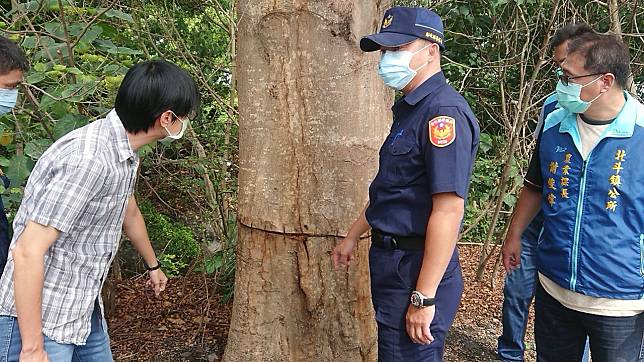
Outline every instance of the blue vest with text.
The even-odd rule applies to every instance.
[[[626,103],[617,117],[606,129],[586,159],[582,157],[580,136],[577,125],[577,115],[563,109],[559,109],[550,114],[546,120],[539,150],[540,165],[543,178],[542,209],[544,213],[544,229],[539,239],[537,257],[539,271],[562,287],[588,296],[629,300],[644,298],[644,106],[625,92]]]

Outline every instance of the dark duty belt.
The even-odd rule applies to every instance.
[[[381,248],[395,250],[393,249],[408,250],[423,250],[424,248],[425,238],[421,236],[406,237],[394,235],[386,234],[376,230],[372,230],[371,240],[373,245]]]

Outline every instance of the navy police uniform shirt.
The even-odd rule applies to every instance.
[[[479,141],[479,127],[475,116],[464,98],[447,83],[443,73],[439,72],[431,77],[418,87],[395,103],[392,108],[393,114],[393,124],[389,134],[380,150],[379,170],[369,189],[369,206],[366,211],[367,220],[372,228],[384,233],[400,236],[424,236],[431,211],[433,194],[453,192],[466,200],[471,175]]]

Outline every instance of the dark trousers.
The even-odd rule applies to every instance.
[[[372,246],[369,254],[372,297],[378,329],[378,362],[411,361],[441,361],[443,354],[448,331],[455,317],[461,298],[463,290],[463,280],[457,252],[455,252],[439,285],[436,296],[436,312],[430,328],[434,341],[428,345],[415,344],[410,339],[406,331],[405,318],[410,301],[410,295],[415,288],[423,258],[423,251],[391,250]]]
[[[539,362],[574,362],[581,361],[587,336],[590,342],[591,357],[593,362],[639,362],[644,361],[644,313],[631,317],[612,317],[589,314],[572,310],[564,306],[546,292],[538,282],[535,300],[535,335]]]
[[[4,268],[6,264],[8,256],[9,248],[11,240],[9,237],[9,225],[6,214],[4,210],[4,206],[1,197],[0,199],[0,276],[2,276]],[[5,176],[0,176],[0,182],[2,182],[5,188],[9,188],[9,179]]]

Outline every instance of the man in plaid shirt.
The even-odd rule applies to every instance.
[[[145,262],[150,278],[148,283],[158,294],[165,289],[167,278],[160,269],[142,217],[133,194],[139,159],[136,152],[140,147],[162,138],[177,139],[182,136],[192,115],[199,109],[199,95],[193,79],[184,71],[169,62],[158,60],[137,64],[126,75],[117,94],[115,108],[104,118],[71,132],[54,143],[40,158],[29,179],[23,200],[14,221],[14,234],[5,271],[0,281],[0,361],[112,361],[100,292],[118,248],[121,232],[125,232]]]

